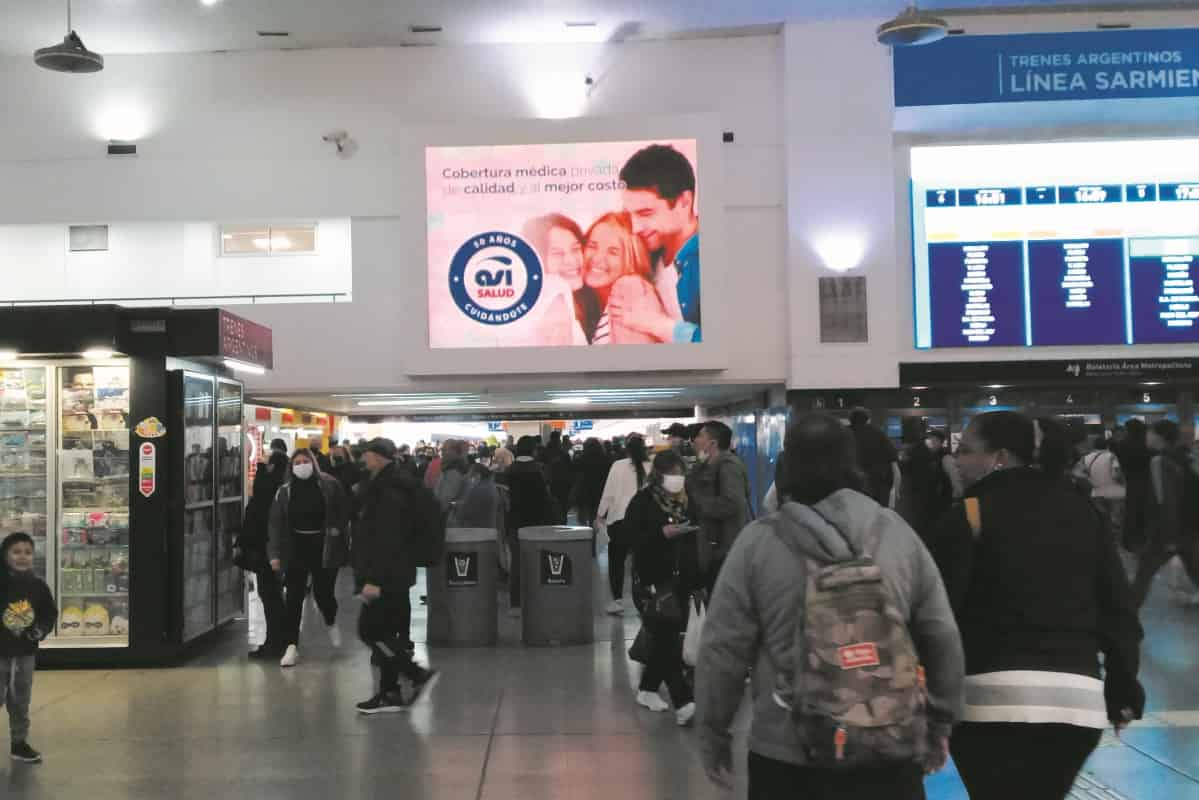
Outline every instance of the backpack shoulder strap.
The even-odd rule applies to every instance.
[[[977,541],[981,538],[982,528],[981,506],[979,498],[971,496],[963,499],[964,508],[967,521],[971,529],[974,540]]]

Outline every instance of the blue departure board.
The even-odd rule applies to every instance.
[[[1189,169],[1199,139],[998,145],[912,147],[912,183],[915,335],[917,348],[955,348],[1199,343],[1199,176]]]

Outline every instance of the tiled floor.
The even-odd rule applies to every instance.
[[[693,734],[675,727],[672,716],[641,711],[631,701],[636,675],[624,652],[637,621],[597,616],[595,645],[558,649],[523,649],[518,643],[518,621],[502,618],[502,646],[489,650],[437,650],[431,654],[444,678],[409,714],[365,719],[354,714],[353,703],[371,694],[366,651],[351,639],[356,605],[347,601],[340,621],[348,642],[342,651],[331,650],[321,630],[305,630],[302,664],[292,670],[246,662],[244,626],[229,630],[213,647],[184,666],[162,670],[45,672],[36,678],[34,742],[48,755],[43,766],[0,765],[0,797],[98,800],[171,799],[444,798],[448,800],[584,799],[623,800],[711,800],[725,796],[706,782],[694,753]],[[1199,610],[1175,607],[1159,588],[1145,614],[1150,636],[1146,647],[1144,681],[1149,692],[1151,717],[1118,740],[1110,736],[1092,759],[1074,795],[1085,800],[1199,800]],[[931,800],[956,800],[966,796],[952,768],[927,783]],[[744,797],[744,777],[735,796]]]

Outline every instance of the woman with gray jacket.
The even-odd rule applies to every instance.
[[[705,769],[714,781],[727,785],[732,771],[731,726],[744,696],[746,676],[751,676],[754,711],[749,746],[749,800],[772,800],[783,797],[868,797],[872,800],[909,800],[920,795],[924,773],[946,763],[949,735],[960,705],[964,668],[962,647],[954,617],[935,563],[913,530],[896,514],[861,492],[852,437],[835,418],[814,414],[793,425],[786,435],[784,478],[778,492],[785,501],[778,514],[750,525],[737,537],[718,579],[705,624],[696,680],[697,724]],[[784,692],[800,658],[811,659],[797,641],[801,615],[805,615],[809,561],[822,566],[864,554],[871,556],[909,633],[923,672],[927,694],[927,739],[903,743],[912,750],[932,753],[922,758],[847,767],[821,761],[802,745],[793,711],[807,696]],[[880,664],[874,643],[842,647],[842,671]],[[875,662],[846,666],[845,658],[858,659],[873,653]]]
[[[285,648],[280,666],[293,667],[298,659],[298,641],[308,581],[311,576],[314,598],[328,628],[330,640],[334,647],[341,647],[341,637],[335,621],[338,607],[334,592],[338,569],[348,562],[347,527],[347,505],[341,485],[334,476],[321,472],[310,451],[301,448],[292,456],[288,481],[278,490],[270,515],[268,547],[272,569],[285,575],[286,613],[281,643]]]

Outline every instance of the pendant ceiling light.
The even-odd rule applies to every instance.
[[[62,43],[36,50],[34,56],[35,63],[40,67],[57,72],[76,73],[93,73],[102,70],[104,65],[104,56],[88,50],[72,26],[71,0],[67,0],[67,34]]]
[[[948,33],[948,23],[942,18],[921,11],[914,4],[897,17],[882,24],[877,31],[877,37],[880,44],[896,47],[918,46],[932,43],[945,37]]]

